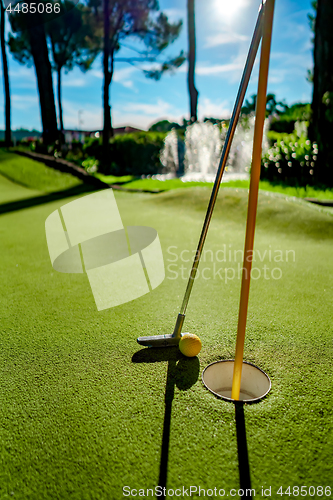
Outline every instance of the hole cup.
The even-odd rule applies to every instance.
[[[205,368],[202,374],[202,381],[206,388],[218,397],[227,401],[236,402],[238,401],[231,398],[232,383],[234,366],[234,360],[220,360],[212,363]],[[271,382],[269,376],[261,369],[249,362],[243,361],[241,383],[239,401],[249,403],[253,403],[259,401],[267,395],[271,388]]]

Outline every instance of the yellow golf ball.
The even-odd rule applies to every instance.
[[[185,333],[182,337],[179,343],[179,348],[182,353],[183,354],[188,357],[193,357],[197,355],[200,351],[202,346],[200,338],[197,335],[189,333]]]

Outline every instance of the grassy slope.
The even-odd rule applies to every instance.
[[[172,254],[196,247],[209,195],[207,189],[185,189],[153,196],[140,194],[116,193],[119,208],[125,225],[148,225],[158,229],[167,268],[165,281],[153,292],[130,303],[97,313],[86,276],[58,274],[51,267],[45,240],[44,223],[47,216],[67,200],[1,215],[0,224],[2,265],[0,269],[2,288],[0,304],[2,322],[0,388],[1,446],[0,499],[122,499],[122,486],[155,487],[159,476],[167,366],[176,383],[172,405],[168,476],[168,487],[199,485],[208,488],[239,488],[239,477],[234,405],[218,400],[203,388],[200,378],[189,388],[199,372],[196,360],[183,359],[173,350],[136,354],[137,364],[131,358],[139,349],[134,339],[140,335],[172,332],[187,280],[173,278],[180,262],[170,269]],[[253,280],[251,289],[245,357],[267,371],[272,381],[272,391],[264,402],[244,408],[252,488],[272,487],[272,498],[281,498],[274,493],[280,485],[327,485],[332,474],[332,330],[331,313],[333,264],[332,260],[333,220],[331,216],[306,205],[262,195],[259,200],[256,248],[260,250],[295,250],[296,262],[257,262],[255,266],[282,267],[282,280]],[[235,342],[240,284],[240,280],[204,279],[198,277],[188,309],[185,329],[200,335],[204,346],[199,356],[200,371],[213,360],[233,357]],[[247,192],[221,191],[206,243],[206,250],[243,249]],[[208,256],[198,269],[209,268],[205,275],[213,277]],[[215,262],[217,268],[237,267],[237,262]],[[12,186],[13,196],[26,196],[22,187]],[[189,270],[190,261],[183,264]]]
[[[44,192],[51,192],[65,190],[82,184],[82,181],[71,175],[62,173],[46,166],[42,163],[28,159],[0,149],[0,174],[17,183],[25,187]]]

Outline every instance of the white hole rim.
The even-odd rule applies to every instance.
[[[269,386],[266,392],[260,396],[255,398],[250,399],[236,400],[220,394],[212,390],[206,383],[204,379],[204,375],[206,370],[213,365],[220,363],[230,362],[234,363],[235,359],[227,359],[223,360],[218,360],[207,365],[204,369],[202,373],[202,381],[207,390],[214,394],[218,399],[222,399],[228,402],[239,404],[251,404],[259,402],[267,396],[271,389],[271,380],[267,373],[263,370],[257,366],[252,363],[243,360],[243,364],[249,365],[255,368],[259,371],[266,376],[267,380],[268,380]]]

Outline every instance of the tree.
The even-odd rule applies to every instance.
[[[40,103],[41,118],[43,130],[43,140],[45,144],[50,144],[58,138],[56,113],[52,77],[52,73],[47,44],[44,24],[34,25],[35,21],[32,14],[24,13],[21,12],[10,17],[10,21],[15,35],[10,34],[8,43],[11,51],[15,59],[22,64],[34,64]]]
[[[149,131],[163,132],[167,132],[172,130],[173,128],[177,129],[181,128],[180,124],[175,122],[171,122],[167,120],[162,120],[155,123],[150,126]]]
[[[308,13],[308,18],[311,31],[313,33],[313,37],[312,35],[311,40],[312,44],[314,44],[315,22],[316,16],[315,14],[317,13],[310,13],[309,15]],[[311,83],[313,83],[313,70],[310,70],[310,68],[307,72],[307,80]],[[316,12],[317,10],[317,0],[312,0],[311,3],[312,7]]]
[[[197,114],[198,92],[195,86],[195,73],[196,51],[195,21],[195,13],[194,0],[188,0],[187,4],[188,26],[188,39],[189,43],[188,62],[188,85],[190,101],[190,121],[193,122],[197,121]]]
[[[2,61],[3,71],[4,85],[5,97],[5,143],[6,147],[10,147],[11,143],[11,111],[10,90],[8,68],[5,41],[5,9],[2,0],[0,0],[1,20],[1,24],[0,28],[1,32],[0,34],[1,42]]]
[[[98,52],[98,48],[94,44],[93,25],[92,27],[90,12],[79,3],[76,8],[71,8],[72,1],[66,0],[60,4],[60,8],[62,15],[46,24],[46,33],[50,43],[53,64],[53,68],[57,75],[57,88],[59,125],[61,132],[64,128],[61,94],[61,73],[63,68],[67,72],[73,69],[74,65],[79,66],[82,71],[87,71],[91,66]]]
[[[277,101],[275,94],[267,94],[266,103],[266,116],[269,116],[275,113],[278,114],[284,113],[288,107],[285,102]],[[254,113],[256,109],[257,95],[253,94],[250,99],[251,100],[246,99],[242,108],[242,114],[247,115],[251,113]]]
[[[164,72],[173,70],[181,65],[185,60],[182,51],[177,57],[159,61],[160,54],[178,37],[182,25],[181,21],[173,24],[169,23],[166,15],[162,12],[157,16],[159,9],[157,0],[89,0],[89,5],[103,28],[103,69],[104,73],[103,96],[104,121],[103,134],[103,152],[104,160],[108,161],[109,139],[113,134],[110,101],[110,87],[114,71],[115,62],[120,61],[139,66],[143,63],[158,63],[150,69],[142,68],[146,77],[158,80]],[[126,46],[127,50],[135,51],[135,56],[116,58],[117,51]],[[126,39],[130,41],[136,40],[142,43],[143,49],[124,44]]]
[[[332,144],[333,130],[333,34],[332,26],[333,18],[333,2],[330,0],[318,0],[317,5],[317,14],[315,22],[314,60],[313,83],[312,114],[309,132],[310,139],[318,144],[318,155],[316,172],[317,181],[333,186],[333,148]]]

